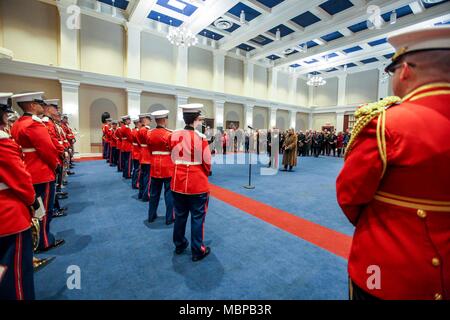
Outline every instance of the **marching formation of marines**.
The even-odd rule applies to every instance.
[[[209,187],[208,180],[211,170],[211,154],[207,137],[195,129],[201,126],[204,118],[201,114],[203,105],[199,104],[180,105],[183,112],[183,118],[186,125],[184,129],[173,131],[167,128],[169,111],[163,110],[141,114],[139,118],[133,119],[129,116],[124,116],[118,121],[105,116],[102,120],[103,144],[103,157],[110,166],[117,167],[119,171],[123,172],[122,177],[131,180],[131,189],[138,189],[138,199],[145,202],[149,202],[148,223],[153,223],[158,217],[157,212],[162,191],[164,189],[165,211],[165,225],[174,224],[173,233],[173,239],[176,254],[181,254],[190,245],[185,236],[186,223],[190,212],[191,216],[191,248],[193,261],[198,261],[210,254],[210,248],[204,245],[204,226],[209,200]],[[151,129],[152,120],[156,123],[156,127]],[[135,128],[129,127],[132,121]]]
[[[0,299],[34,299],[34,280],[33,273],[48,264],[53,258],[40,259],[32,255],[51,250],[64,244],[64,239],[57,239],[51,230],[51,219],[65,216],[67,209],[60,206],[59,200],[67,198],[68,194],[62,190],[67,183],[67,175],[72,174],[75,136],[69,125],[67,116],[60,113],[58,100],[43,100],[43,92],[33,92],[20,94],[0,93],[0,203],[0,269]],[[12,109],[13,101],[22,109],[23,115],[19,117]]]

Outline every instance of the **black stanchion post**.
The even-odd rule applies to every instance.
[[[248,181],[248,185],[245,185],[244,188],[249,189],[255,189],[255,185],[254,187],[251,183],[251,177],[252,173],[251,168],[251,151],[249,147],[249,168]],[[250,126],[247,127],[251,130],[250,132],[249,143],[250,145],[250,137],[252,136],[253,132],[253,128]]]

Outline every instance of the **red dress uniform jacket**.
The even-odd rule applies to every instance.
[[[104,123],[106,124],[102,124],[102,140],[106,142],[107,140],[107,132],[109,129],[109,128],[108,124]]]
[[[115,136],[115,129],[111,128],[110,128],[108,132],[108,139],[110,143],[111,147],[116,147],[117,145],[116,139]]]
[[[61,126],[63,129],[66,136],[66,139],[72,147],[75,142],[75,135],[74,135],[72,130],[68,125],[67,123],[63,122],[62,121]],[[64,141],[65,143],[67,142],[65,141]]]
[[[350,221],[356,226],[348,264],[349,274],[351,278],[360,288],[377,297],[384,299],[450,299],[450,141],[448,135],[450,124],[450,84],[437,84],[422,87],[405,97],[400,105],[394,106],[386,110],[386,138],[387,160],[386,172],[382,178],[382,162],[378,151],[376,135],[376,119],[364,128],[356,140],[353,149],[348,155],[343,168],[337,180],[337,195],[339,204]],[[375,265],[380,269],[381,288],[368,290],[367,281],[371,273],[368,268]]]
[[[46,126],[49,132],[52,142],[57,150],[57,161],[61,166],[64,155],[65,148],[64,143],[64,142],[60,135],[55,123],[54,122],[51,118],[47,117],[46,116],[43,120],[44,125]]]
[[[172,131],[166,128],[162,127],[157,127],[157,128],[148,132],[147,140],[147,144],[151,154],[151,177],[158,178],[167,178],[172,177],[173,173],[174,165],[172,161],[170,147],[170,143],[171,139]]]
[[[135,161],[136,160],[140,161],[141,156],[141,152],[139,144],[137,138],[138,132],[139,134],[139,129],[136,128],[132,130],[132,146],[133,144],[132,151],[132,157]]]
[[[209,187],[208,178],[211,168],[211,155],[208,142],[205,135],[188,127],[184,129],[173,131],[171,138],[171,143],[172,159],[175,165],[174,170],[173,177],[171,181],[171,190],[183,194],[200,194],[209,192]]]
[[[131,130],[128,126],[124,125],[122,125],[120,131],[120,133],[122,141],[122,151],[125,152],[131,152],[132,150],[132,134]]]
[[[33,204],[35,197],[35,193],[30,175],[26,170],[22,158],[22,154],[20,148],[9,136],[6,132],[0,130],[0,204],[0,237],[6,236],[19,233],[30,228],[31,222],[31,215],[28,207]]]
[[[122,142],[121,127],[117,127],[117,128],[114,133],[116,140],[116,146],[118,150],[122,151]]]
[[[37,184],[49,182],[55,180],[55,171],[57,164],[57,158],[58,152],[51,139],[48,131],[41,119],[36,116],[24,115],[15,122],[11,130],[12,136],[17,143],[21,146],[25,156],[24,158],[27,171],[31,174],[33,184]]]
[[[138,134],[137,135],[137,140],[140,147],[141,154],[140,161],[141,164],[151,164],[151,156],[149,148],[148,150],[147,140],[147,136],[148,132],[151,128],[146,126],[140,129]]]

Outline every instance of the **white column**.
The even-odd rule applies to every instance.
[[[297,100],[297,83],[298,79],[296,75],[295,74],[291,74],[289,77],[289,103],[292,104],[296,104]]]
[[[176,69],[175,82],[177,85],[187,87],[188,85],[188,49],[187,47],[179,46],[174,46],[174,55],[176,59]]]
[[[313,111],[310,111],[309,115],[308,116],[308,129],[311,130],[313,129]]]
[[[297,112],[292,110],[290,110],[289,113],[290,120],[290,124],[289,128],[294,128],[292,129],[296,130],[296,118]]]
[[[244,64],[244,95],[248,97],[253,97],[254,93],[254,63],[253,63],[249,61],[245,61]]]
[[[69,121],[70,127],[76,132],[80,132],[80,120],[79,94],[79,90],[80,82],[73,81],[69,80],[60,80],[62,92],[62,109],[63,113],[67,114]],[[76,137],[77,141],[76,146],[79,145],[81,138],[78,136]]]
[[[343,132],[344,126],[344,118],[345,112],[336,112],[336,132]]]
[[[346,93],[346,88],[347,74],[343,74],[338,76],[338,106],[343,106],[347,104]]]
[[[248,129],[248,126],[253,127],[253,115],[254,105],[247,104],[244,106],[245,110],[245,127],[243,128],[244,130]]]
[[[274,68],[273,68],[268,71],[268,75],[269,85],[268,92],[269,100],[275,101],[277,100],[278,76],[278,70]]]
[[[379,68],[379,72],[378,91],[378,100],[383,99],[388,96],[389,92],[389,82],[390,80],[388,79],[383,82],[382,79],[383,73],[384,75],[384,70],[383,68]]]
[[[308,105],[309,107],[313,107],[314,105],[314,95],[315,93],[314,86],[308,86]]]
[[[277,110],[278,108],[274,106],[270,106],[269,113],[270,111],[269,120],[269,129],[276,127]]]
[[[183,96],[177,95],[176,99],[177,101],[177,109],[176,124],[176,128],[179,129],[184,128],[184,124],[183,115],[182,109],[178,106],[183,105],[188,103],[188,98],[187,96]]]
[[[125,26],[127,33],[127,38],[126,75],[129,78],[140,79],[141,73],[141,34],[142,28],[134,24],[127,22]]]
[[[224,83],[225,83],[224,79],[225,63],[225,53],[220,51],[215,51],[213,55],[213,68],[214,72],[213,77],[214,91],[219,92],[224,92],[225,90]]]
[[[214,103],[214,107],[215,123],[215,127],[216,129],[220,127],[224,128],[225,121],[224,120],[224,107],[225,101],[221,100],[215,100]]]
[[[81,14],[77,14],[75,5],[77,0],[63,0],[57,3],[60,19],[60,54],[59,65],[62,67],[72,69],[79,69],[79,40],[80,18]]]
[[[136,118],[138,117],[140,113],[141,103],[141,90],[132,88],[127,88],[127,98],[128,116],[129,114],[132,118]]]

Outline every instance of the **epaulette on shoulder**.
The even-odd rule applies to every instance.
[[[37,122],[42,123],[43,122],[41,118],[37,117],[36,115],[32,115],[32,119]]]
[[[196,133],[201,137],[205,139],[207,138],[206,135],[205,135],[200,132],[196,130],[193,131]]]

